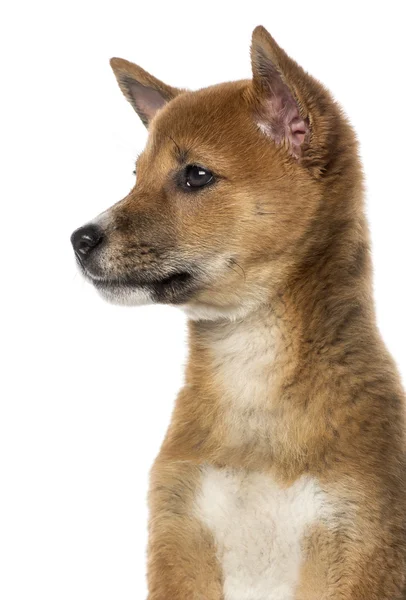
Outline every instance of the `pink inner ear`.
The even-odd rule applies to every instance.
[[[261,130],[271,137],[278,144],[282,144],[285,139],[293,155],[298,158],[301,152],[301,146],[305,140],[308,129],[308,126],[305,121],[300,115],[297,105],[292,96],[287,90],[287,87],[274,86],[273,91],[273,95],[264,102],[261,113],[261,119],[259,123]]]
[[[307,131],[307,127],[304,120],[300,117],[296,117],[292,122],[290,128],[293,144],[300,146],[304,142]]]
[[[280,74],[268,57],[261,50],[258,54],[258,74],[260,82],[261,94],[260,122],[259,123],[261,130],[274,139],[275,143],[281,144],[285,141],[290,149],[292,155],[298,158],[301,152],[301,147],[305,140],[308,129],[308,125],[299,112],[298,106],[293,94],[288,86],[283,80]]]
[[[152,88],[144,86],[136,81],[132,81],[129,85],[130,92],[139,111],[146,117],[148,121],[152,119],[157,111],[165,105],[166,101],[160,92]]]

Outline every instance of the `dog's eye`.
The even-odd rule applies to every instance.
[[[194,189],[203,187],[214,182],[214,176],[212,172],[204,168],[197,165],[188,165],[185,170],[184,175],[185,179],[184,180],[185,186],[190,189]]]
[[[136,175],[136,169],[134,169],[132,173],[135,177]]]

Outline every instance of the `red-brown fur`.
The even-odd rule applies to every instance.
[[[404,597],[406,565],[405,514],[406,505],[404,396],[395,367],[377,331],[372,300],[370,247],[363,203],[363,183],[356,138],[343,113],[327,91],[285,54],[263,28],[256,28],[253,38],[253,81],[226,83],[195,92],[172,89],[129,62],[113,58],[112,65],[122,89],[149,127],[149,141],[137,164],[137,184],[127,197],[113,208],[109,263],[115,277],[165,261],[185,260],[204,265],[206,279],[181,303],[191,310],[209,311],[214,317],[189,321],[189,354],[185,385],[179,395],[168,432],[152,471],[149,502],[151,514],[148,568],[149,600],[223,600],[223,572],[216,555],[215,541],[192,511],[203,464],[262,472],[287,487],[305,473],[314,477],[340,507],[334,532],[317,523],[306,535],[303,563],[295,600],[399,600]],[[243,326],[277,334],[278,343],[273,362],[260,368],[270,394],[248,410],[235,408],[231,394],[232,381],[224,382],[222,367],[215,362],[214,347]],[[258,130],[258,121],[267,118],[267,91],[264,87],[261,61],[266,54],[282,87],[296,102],[301,129],[296,146],[283,127],[277,139]],[[192,197],[178,190],[170,176],[180,161],[178,151],[188,150],[187,163],[198,162],[218,174],[218,182]],[[166,102],[151,120],[139,108],[128,84],[132,81],[159,91]],[[210,276],[213,257],[231,257],[227,267]],[[235,410],[233,436],[225,412]],[[249,346],[245,352],[258,352]]]

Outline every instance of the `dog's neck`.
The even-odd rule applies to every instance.
[[[315,356],[321,354],[335,358],[363,347],[358,335],[375,337],[376,329],[371,286],[369,246],[366,231],[359,232],[361,220],[348,225],[348,229],[339,233],[336,240],[313,261],[300,266],[289,280],[277,290],[269,294],[268,300],[237,319],[205,320],[190,322],[191,368],[188,372],[193,373],[193,363],[199,363],[212,371],[208,380],[216,382],[220,373],[226,388],[225,395],[232,395],[231,391],[241,379],[247,383],[238,391],[234,389],[234,401],[238,404],[245,387],[255,386],[262,377],[267,380],[267,389],[270,385],[270,371],[276,386],[278,380],[275,375],[282,370],[284,379],[288,376],[289,368],[294,369],[306,354],[311,353]],[[255,396],[251,387],[251,395]]]
[[[191,349],[190,360],[195,365],[200,364],[205,370],[205,377],[198,384],[208,382],[215,387],[223,405],[221,409],[233,413],[232,420],[239,418],[248,426],[249,419],[263,407],[272,405],[272,397],[277,388],[280,374],[287,371],[294,362],[297,349],[297,337],[295,327],[287,313],[283,300],[274,298],[274,302],[259,307],[241,319],[232,321],[224,320],[216,322],[210,321],[191,323]],[[193,380],[195,375],[193,365],[190,374]],[[235,431],[235,439],[240,436]]]
[[[275,406],[273,396],[278,387],[277,380],[282,370],[287,367],[287,362],[291,360],[287,351],[287,342],[284,332],[285,325],[282,315],[272,307],[266,306],[258,309],[241,320],[232,322],[195,324],[194,331],[200,352],[208,372],[205,378],[217,392],[219,412],[223,414],[228,444],[237,445],[250,441],[251,436],[261,433],[266,436],[264,427],[268,427],[268,416]]]
[[[269,301],[239,320],[190,321],[190,349],[185,388],[179,399],[174,417],[189,423],[181,442],[187,456],[193,456],[193,448],[198,448],[197,458],[257,468],[278,461],[299,469],[305,469],[306,447],[320,448],[320,454],[333,433],[327,429],[326,414],[333,415],[339,409],[333,388],[343,364],[348,371],[353,361],[365,364],[382,349],[377,335],[371,299],[368,244],[363,239],[350,248],[340,239],[328,265],[323,254],[319,263],[306,265],[306,277],[294,277],[283,293],[273,294]],[[293,455],[302,463],[295,466]],[[324,392],[319,395],[317,390],[322,388]],[[365,357],[365,347],[370,355]],[[345,401],[344,390],[341,397]]]

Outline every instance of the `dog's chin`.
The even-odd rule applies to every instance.
[[[97,282],[98,283],[93,282],[97,291],[104,300],[112,304],[126,306],[140,306],[157,303],[151,292],[147,287],[113,284]]]
[[[90,279],[101,296],[110,303],[128,306],[137,306],[156,303],[182,305],[190,299],[196,287],[196,280],[191,274],[186,272],[178,272],[164,278],[147,281],[139,281],[129,280],[121,281],[105,279]]]

